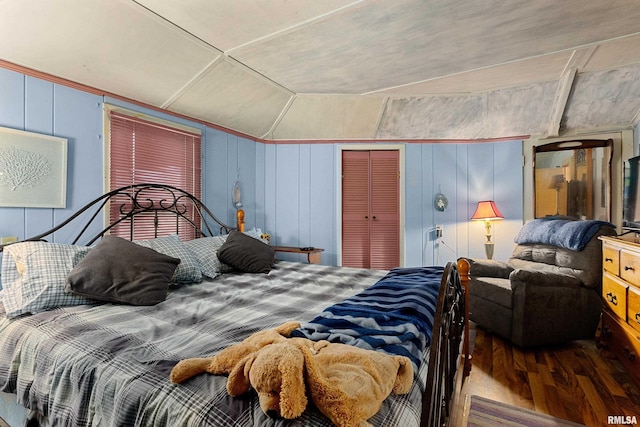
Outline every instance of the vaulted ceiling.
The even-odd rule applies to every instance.
[[[321,140],[455,140],[502,138],[523,135],[554,136],[578,132],[630,128],[640,119],[640,4],[635,0],[219,0],[0,0],[0,61],[62,78],[219,126],[255,139],[270,141]]]

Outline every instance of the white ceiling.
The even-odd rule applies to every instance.
[[[579,132],[629,128],[640,119],[640,3],[636,0],[266,0],[0,0],[0,60],[49,74],[221,126],[259,140],[379,140],[486,139],[525,135],[553,136]]]

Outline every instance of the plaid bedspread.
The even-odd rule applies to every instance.
[[[172,384],[169,380],[169,371],[180,360],[193,357],[207,357],[257,331],[273,327],[290,320],[308,321],[330,304],[338,302],[361,291],[379,280],[387,272],[284,262],[279,262],[269,275],[226,274],[213,280],[172,289],[166,301],[154,306],[140,307],[107,304],[68,307],[11,320],[0,319],[0,391],[16,394],[18,403],[39,413],[43,425],[81,426],[331,426],[330,422],[311,405],[299,420],[271,420],[262,413],[256,395],[252,392],[240,397],[229,397],[226,391],[226,377],[202,374],[182,384]],[[419,426],[421,393],[428,363],[424,363],[409,395],[389,396],[378,414],[370,420],[376,426]]]

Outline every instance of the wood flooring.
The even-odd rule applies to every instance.
[[[609,416],[635,416],[640,427],[640,387],[631,381],[620,363],[611,355],[597,348],[595,340],[583,340],[556,347],[532,350],[524,350],[514,346],[480,328],[474,328],[472,371],[464,383],[459,401],[455,404],[450,424],[454,427],[465,426],[470,396],[474,394],[512,405],[533,410],[592,427],[610,426]]]

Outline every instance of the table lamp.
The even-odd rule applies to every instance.
[[[479,201],[475,212],[471,218],[473,220],[484,220],[487,240],[484,244],[485,252],[487,259],[492,259],[494,251],[494,244],[491,240],[492,233],[491,232],[491,221],[500,219],[504,219],[504,217],[496,206],[494,201],[489,200],[487,201]]]

